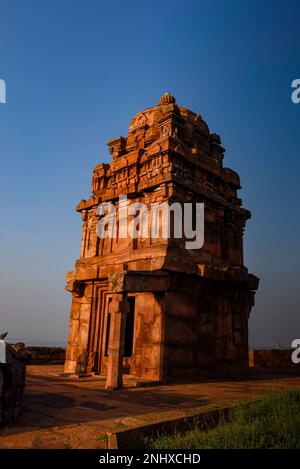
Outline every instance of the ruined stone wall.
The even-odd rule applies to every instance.
[[[66,352],[65,348],[59,347],[54,347],[32,346],[26,346],[26,351],[30,356],[30,364],[63,364],[65,360]]]
[[[26,363],[28,359],[28,355],[25,350],[24,344],[7,345],[6,348],[6,364],[0,364],[0,389],[1,393],[0,408],[0,423],[9,423],[19,418],[21,410],[25,385],[26,369]]]
[[[249,366],[252,367],[274,368],[283,369],[293,369],[300,370],[300,364],[294,364],[291,359],[293,349],[273,349],[269,350],[249,350]]]

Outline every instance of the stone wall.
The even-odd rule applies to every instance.
[[[277,349],[261,350],[255,349],[253,350],[249,350],[249,366],[252,367],[281,368],[300,369],[300,364],[296,365],[292,363],[291,359],[292,349]],[[26,346],[26,351],[28,353],[31,364],[64,364],[66,353],[66,349],[62,347],[58,347]]]
[[[0,424],[9,423],[19,418],[21,410],[21,406],[23,398],[23,394],[25,385],[26,367],[26,361],[29,359],[25,349],[24,344],[18,344],[10,345],[6,344],[6,364],[0,364],[0,390],[1,394],[0,407]]]
[[[280,369],[296,369],[300,370],[300,364],[296,365],[292,363],[291,356],[293,349],[271,349],[269,350],[249,350],[249,366],[252,367],[277,368]]]
[[[26,346],[26,351],[29,353],[31,358],[30,361],[33,364],[64,364],[66,350],[62,347],[52,347],[30,346]]]
[[[242,285],[233,287],[230,283],[219,282],[194,276],[182,278],[177,275],[173,278],[173,291],[169,290],[166,295],[165,322],[165,334],[164,368],[168,377],[185,376],[221,377],[225,376],[246,375],[248,371],[248,340],[247,327],[249,306],[248,289]],[[174,287],[177,276],[177,288]]]

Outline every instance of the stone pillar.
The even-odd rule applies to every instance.
[[[66,353],[66,359],[64,369],[64,374],[77,374],[79,375],[87,373],[88,345],[91,312],[93,297],[93,282],[88,282],[75,283],[67,287],[70,292],[71,290],[73,295],[70,320],[70,325],[68,341]]]
[[[122,376],[123,374],[123,361],[125,337],[126,317],[127,310],[129,306],[125,295],[118,293],[113,293],[112,300],[110,306],[110,315],[111,313],[110,328],[108,355],[108,363],[107,370],[106,389],[111,390],[121,388],[123,384]]]

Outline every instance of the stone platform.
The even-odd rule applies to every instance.
[[[273,390],[300,389],[300,373],[295,371],[265,370],[253,370],[247,379],[234,380],[186,382],[139,388],[135,387],[131,378],[125,377],[125,388],[111,393],[104,389],[105,378],[95,377],[76,379],[62,376],[63,367],[59,365],[29,365],[27,371],[27,381],[25,392],[23,414],[18,424],[6,426],[0,430],[0,448],[107,448],[107,432],[142,426],[146,424],[184,415],[200,409],[211,409],[217,406],[230,404],[256,396]]]

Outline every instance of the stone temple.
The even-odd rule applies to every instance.
[[[92,195],[79,203],[76,210],[81,213],[83,222],[81,252],[74,271],[67,274],[67,290],[73,293],[65,368],[66,374],[100,374],[106,376],[106,388],[117,388],[121,386],[123,373],[141,380],[161,381],[186,377],[219,377],[245,374],[248,369],[248,321],[258,283],[258,278],[249,273],[243,262],[243,233],[246,221],[252,214],[243,207],[237,192],[240,188],[239,175],[223,165],[224,150],[219,135],[212,133],[200,115],[176,104],[174,97],[165,92],[159,104],[135,115],[131,121],[127,137],[119,136],[107,142],[113,161],[95,166],[92,179]],[[100,203],[112,202],[120,213],[119,195],[127,195],[128,203],[141,202],[150,207],[152,203],[204,203],[204,246],[198,249],[188,249],[183,239],[172,237],[113,237],[100,238],[97,234],[98,215],[97,208]]]

